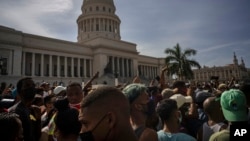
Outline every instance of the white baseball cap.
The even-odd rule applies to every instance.
[[[191,103],[192,101],[192,97],[190,96],[184,96],[181,94],[174,94],[174,95],[169,98],[175,100],[176,100],[178,108],[179,108],[185,103]]]
[[[66,90],[66,87],[60,86],[56,86],[58,87],[54,88],[53,93],[57,95],[58,94],[64,90]]]

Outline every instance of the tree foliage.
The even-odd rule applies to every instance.
[[[179,79],[183,80],[184,79],[193,79],[193,73],[192,68],[194,67],[201,68],[200,64],[196,61],[192,59],[189,59],[189,57],[196,55],[197,51],[193,49],[188,49],[182,50],[182,49],[177,42],[177,45],[172,48],[168,48],[164,51],[167,55],[166,59],[165,57],[165,62],[169,69],[168,70],[168,75],[177,75]]]

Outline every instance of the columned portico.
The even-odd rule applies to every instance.
[[[76,57],[71,56],[67,57],[67,56],[54,55],[41,53],[29,52],[23,52],[22,55],[22,75],[24,76],[28,76],[35,77],[35,76],[42,77],[46,76],[43,74],[45,74],[50,77],[78,77],[90,77],[94,74],[92,74],[93,68],[93,62],[91,59]],[[27,63],[29,59],[26,56],[27,53],[31,54],[30,63],[31,67],[27,66]],[[48,64],[46,68],[44,67],[44,63],[45,65],[48,60]],[[68,74],[68,67],[70,71],[70,72],[69,76]],[[81,72],[81,67],[82,69],[83,72]],[[35,61],[38,60],[40,61]],[[69,61],[70,63],[67,62]]]
[[[40,82],[45,81],[51,82],[62,81],[67,85],[69,81],[77,81],[88,80],[91,76],[98,71],[100,72],[99,76],[103,75],[104,70],[108,63],[108,69],[110,73],[117,74],[123,82],[128,81],[138,73],[139,71],[142,77],[152,77],[154,70],[157,70],[163,63],[157,58],[140,55],[136,48],[136,44],[126,41],[121,40],[120,33],[120,25],[121,21],[115,12],[116,10],[113,0],[84,0],[82,7],[82,12],[76,21],[78,28],[77,42],[49,38],[37,35],[27,34],[26,31],[21,31],[9,28],[0,27],[0,55],[9,61],[5,64],[6,72],[9,75],[14,76],[12,82],[16,79],[26,76],[32,77],[36,81]]]
[[[134,67],[135,69],[134,64],[132,59],[118,56],[110,56],[106,57],[109,58],[106,60],[110,61],[106,64],[111,64],[111,67],[110,65],[113,74],[117,73],[119,77],[133,77],[134,75],[134,70],[135,72]]]

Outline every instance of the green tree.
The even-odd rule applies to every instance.
[[[192,67],[196,67],[200,69],[201,68],[200,64],[196,61],[192,59],[188,59],[188,57],[195,55],[196,55],[197,51],[193,49],[185,49],[182,53],[182,48],[180,47],[178,43],[177,44],[177,45],[172,48],[168,48],[164,51],[167,55],[166,59],[165,57],[165,62],[169,69],[168,70],[167,74],[170,75],[177,75],[179,80],[188,79],[193,79],[193,74]]]

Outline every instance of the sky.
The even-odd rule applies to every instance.
[[[118,15],[121,21],[120,30],[121,40],[137,44],[137,50],[142,55],[157,57],[166,57],[165,48],[172,48],[178,43],[184,49],[193,49],[197,50],[197,54],[189,58],[198,61],[201,66],[223,66],[233,63],[233,55],[235,51],[239,64],[241,63],[241,57],[244,60],[246,67],[250,68],[250,0],[113,0],[116,7],[116,15]],[[10,27],[22,32],[37,35],[75,42],[77,41],[77,25],[76,20],[81,13],[81,7],[84,0],[0,0],[0,25]]]

